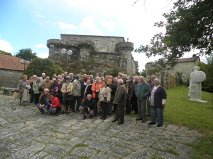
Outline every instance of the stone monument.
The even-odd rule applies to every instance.
[[[190,77],[189,90],[188,94],[189,98],[189,100],[194,101],[203,102],[201,103],[205,103],[208,101],[201,100],[202,90],[201,92],[202,85],[201,87],[201,82],[202,82],[206,79],[206,75],[203,71],[199,71],[200,69],[200,67],[198,66],[194,66],[193,71],[192,73],[191,71]]]

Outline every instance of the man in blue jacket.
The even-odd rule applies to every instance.
[[[142,120],[142,123],[145,123],[146,121],[146,102],[148,95],[149,97],[150,92],[150,88],[149,84],[144,81],[144,77],[142,76],[140,76],[139,79],[139,83],[136,85],[135,92],[137,98],[138,110],[138,118],[135,120]]]

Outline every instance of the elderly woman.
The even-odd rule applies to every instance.
[[[163,124],[163,111],[166,103],[166,99],[167,97],[165,89],[160,85],[160,81],[156,78],[155,80],[154,78],[154,86],[151,92],[150,100],[151,110],[151,114],[152,118],[151,122],[148,123],[148,125],[153,125],[157,123],[157,127],[161,127]]]
[[[71,105],[73,108],[73,85],[70,80],[70,78],[68,75],[66,78],[65,76],[65,81],[62,86],[61,90],[63,99],[63,109],[62,113],[64,113],[69,114],[71,110]]]
[[[99,96],[99,100],[101,109],[101,116],[100,120],[101,119],[105,120],[106,118],[107,108],[108,104],[111,99],[111,89],[108,87],[107,86],[106,82],[103,82],[102,84],[102,88],[100,88]]]
[[[23,93],[26,87],[27,81],[27,75],[23,75],[21,79],[18,84],[17,89],[19,91],[20,95],[20,105],[24,104],[23,103]]]

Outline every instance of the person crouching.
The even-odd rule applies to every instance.
[[[83,120],[87,118],[87,117],[91,117],[90,118],[94,116],[94,109],[95,103],[92,99],[92,95],[90,94],[88,94],[87,97],[83,102],[80,107],[81,112],[82,110],[83,116]]]
[[[51,98],[50,102],[50,106],[48,112],[48,113],[52,115],[56,115],[60,113],[62,105],[61,104],[59,99],[54,92],[51,92],[50,95],[50,100]]]
[[[38,108],[42,115],[43,114],[49,109],[50,105],[50,100],[49,89],[45,88],[47,89],[44,89],[43,93],[40,95],[39,100]]]

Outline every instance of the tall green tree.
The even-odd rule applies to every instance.
[[[23,49],[19,50],[20,51],[16,54],[16,58],[17,57],[27,60],[27,61],[31,61],[32,59],[37,58],[36,53],[31,50],[30,48],[25,48],[27,49]]]
[[[56,65],[49,59],[34,58],[27,68],[24,72],[24,74],[29,75],[27,76],[37,75],[39,76],[44,72],[47,74],[45,75],[52,76],[54,73],[59,74],[63,73],[63,71],[60,67]]]
[[[162,22],[155,23],[155,26],[160,27],[165,27],[166,31],[164,35],[161,31],[161,33],[156,34],[151,40],[150,44],[145,46],[146,45],[142,45],[135,51],[140,52],[145,52],[148,57],[157,55],[161,55],[165,58],[168,59],[168,63],[175,64],[177,58],[182,57],[184,53],[188,52],[194,49],[200,50],[200,54],[204,54],[209,55],[213,53],[213,4],[212,0],[178,0],[174,5],[173,9],[168,13],[163,14],[167,22]]]

